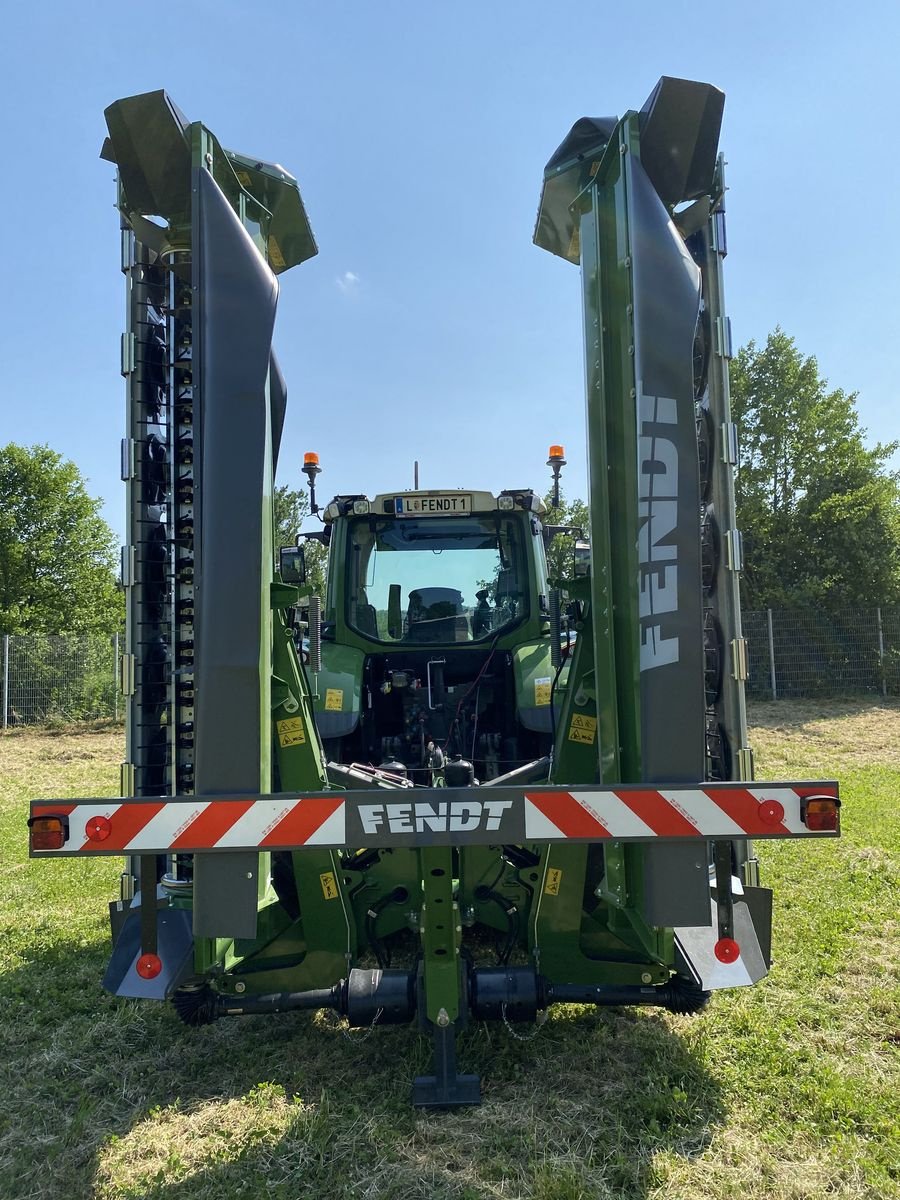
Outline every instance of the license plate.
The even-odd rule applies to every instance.
[[[454,494],[452,495],[415,495],[399,496],[395,498],[395,515],[404,516],[442,516],[472,513],[472,494]]]

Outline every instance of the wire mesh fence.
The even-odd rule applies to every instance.
[[[749,663],[748,696],[758,698],[781,698],[867,694],[888,696],[900,694],[900,609],[890,608],[836,610],[832,612],[817,610],[764,610],[743,612],[743,631],[749,645]]]
[[[861,694],[900,695],[900,607],[825,611],[813,610],[752,610],[743,612],[743,631],[749,647],[748,697],[761,699]],[[121,716],[122,706],[117,685],[120,637],[97,636],[2,635],[2,727]]]
[[[117,683],[120,637],[95,636],[2,635],[2,727],[43,724],[120,716],[121,704]]]

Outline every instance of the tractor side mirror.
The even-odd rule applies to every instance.
[[[304,586],[307,581],[307,575],[304,548],[293,546],[281,547],[279,554],[279,566],[282,582],[296,586]]]

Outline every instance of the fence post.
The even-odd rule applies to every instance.
[[[119,651],[119,634],[117,631],[114,636],[113,677],[114,720],[118,720],[118,673]]]
[[[777,701],[777,691],[774,648],[773,625],[772,612],[771,608],[767,608],[767,615],[768,642],[769,652],[770,683],[772,694],[772,699]]]
[[[881,605],[876,608],[878,644],[879,665],[881,681],[881,688],[883,697],[887,698],[887,684],[884,663],[884,643]]]
[[[2,691],[2,729],[7,729],[8,725],[9,678],[9,634],[3,634],[3,668]]]

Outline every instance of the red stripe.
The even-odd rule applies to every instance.
[[[567,837],[580,838],[607,838],[612,836],[607,828],[571,794],[567,792],[526,793],[527,798]]]
[[[187,827],[170,842],[169,849],[174,850],[199,849],[212,848],[253,805],[253,800],[212,801]]]
[[[48,803],[49,804],[32,805],[31,816],[38,817],[48,815],[59,815],[68,816],[77,806],[76,804]]]
[[[88,851],[94,850],[106,852],[124,849],[128,844],[165,806],[165,801],[153,801],[122,805],[113,811],[109,818],[111,826],[110,836],[101,842],[91,841],[83,831],[81,835],[86,839],[80,849]],[[86,812],[89,818],[98,814],[91,812],[88,806],[80,805],[82,811]]]
[[[692,823],[666,800],[658,791],[648,790],[623,790],[615,793],[620,800],[658,835],[665,837],[695,837],[702,836],[697,826]]]
[[[761,802],[747,790],[742,788],[724,789],[706,788],[704,790],[711,800],[749,835],[764,835],[782,834],[790,836],[790,830],[781,822],[774,824],[761,820],[759,812]]]
[[[290,811],[259,842],[259,847],[283,846],[287,847],[303,845],[344,802],[342,798],[329,798],[321,797],[298,800]]]

